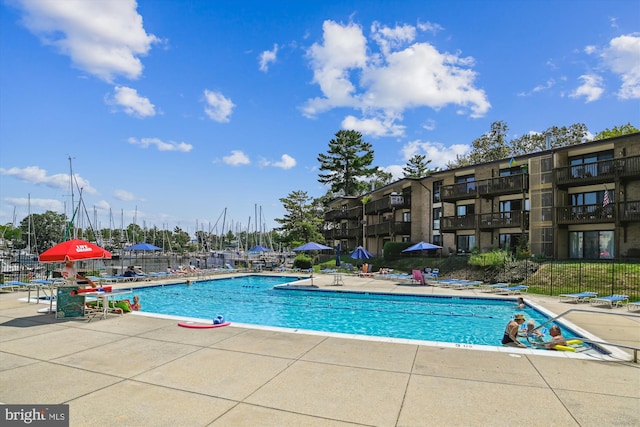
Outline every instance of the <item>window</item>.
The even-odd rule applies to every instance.
[[[410,222],[411,220],[411,212],[403,212],[402,215],[402,221],[405,222]]]
[[[569,242],[570,250],[569,257],[575,259],[612,259],[614,256],[614,231],[577,231],[569,233]]]
[[[456,236],[457,246],[457,253],[470,253],[475,246],[475,235],[460,235]]]
[[[432,236],[433,244],[437,245],[441,245],[441,235],[437,234],[436,234]]]
[[[439,230],[440,228],[440,219],[442,216],[442,208],[434,208],[433,211],[433,230]]]
[[[614,155],[613,151],[607,151],[607,152],[587,154],[570,158],[569,163],[571,166],[571,174],[573,178],[577,178],[597,176],[600,174],[611,173],[613,170],[613,163]]]
[[[458,216],[462,216],[473,215],[475,212],[475,205],[471,204],[467,204],[469,205],[460,205],[456,206],[456,215]]]
[[[443,181],[436,181],[433,183],[432,196],[432,202],[435,203],[439,203],[441,200],[441,188],[443,184]]]
[[[473,175],[468,175],[464,176],[459,176],[455,178],[455,183],[459,184],[466,183],[466,192],[470,193],[475,191],[476,187],[475,176]]]

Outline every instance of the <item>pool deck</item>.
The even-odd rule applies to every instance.
[[[332,336],[233,326],[214,329],[190,329],[178,327],[175,320],[135,314],[109,317],[105,320],[56,319],[53,315],[36,312],[45,305],[25,302],[26,292],[0,293],[0,402],[7,404],[70,404],[70,426],[486,426],[517,425],[540,426],[640,426],[640,364],[629,361],[586,360],[568,357],[564,352],[545,352],[494,347],[455,348],[451,345],[424,345],[368,340],[348,339]],[[557,314],[572,308],[586,309],[593,313],[571,312],[567,320],[606,341],[640,347],[640,317],[608,316],[594,313],[628,313],[627,308],[594,308],[586,304],[559,303],[557,298],[526,294],[524,299]],[[343,287],[332,286],[333,275],[314,276],[314,285],[332,289],[424,294],[488,296],[476,290],[455,290],[411,285],[383,279],[345,277]]]

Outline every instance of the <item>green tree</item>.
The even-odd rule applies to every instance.
[[[63,240],[64,232],[68,221],[66,214],[59,214],[53,211],[47,211],[42,214],[32,214],[24,218],[19,225],[22,232],[22,241],[16,242],[18,246],[14,245],[16,249],[25,248],[29,240],[29,229],[31,232],[31,244],[34,252],[41,253],[59,243]]]
[[[366,188],[372,191],[380,188],[391,183],[393,179],[393,175],[389,172],[387,172],[377,167],[376,170],[369,178],[366,182]]]
[[[640,132],[640,130],[638,129],[630,123],[626,123],[628,124],[617,127],[617,126],[611,129],[606,129],[598,133],[594,138],[594,140],[599,140],[628,134],[633,133]]]
[[[426,160],[426,155],[422,154],[416,154],[408,160],[407,164],[403,167],[404,178],[413,178],[418,179],[427,177],[431,172],[429,165],[432,160]]]
[[[274,220],[282,226],[277,229],[283,232],[282,239],[283,244],[287,246],[296,246],[300,244],[312,241],[323,242],[324,239],[320,231],[324,221],[323,216],[317,213],[323,209],[321,201],[315,201],[304,191],[299,190],[291,192],[286,198],[279,199],[286,211],[284,218],[277,218]]]
[[[362,180],[377,172],[378,167],[371,167],[374,157],[374,153],[371,144],[362,140],[362,133],[352,130],[340,130],[335,134],[336,138],[330,141],[327,154],[320,153],[317,158],[320,163],[320,170],[327,173],[320,173],[318,181],[323,184],[330,184],[330,189],[335,193],[347,196],[356,196],[368,191],[367,183]]]

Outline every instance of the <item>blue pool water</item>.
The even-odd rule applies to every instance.
[[[505,301],[479,298],[420,296],[341,291],[274,289],[274,286],[296,281],[296,278],[268,276],[246,276],[185,284],[150,287],[135,290],[135,294],[141,297],[142,311],[148,312],[205,319],[212,319],[219,315],[231,322],[350,334],[481,345],[499,345],[505,326],[516,312],[523,312],[528,319],[533,319],[537,325],[549,319],[533,308],[514,310],[515,301]],[[564,328],[564,336],[568,338],[574,336]]]

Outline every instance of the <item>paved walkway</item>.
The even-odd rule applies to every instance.
[[[105,320],[56,320],[53,315],[36,313],[41,306],[17,300],[26,292],[0,294],[0,402],[30,404],[69,403],[71,426],[499,426],[503,425],[554,426],[640,426],[640,363],[572,359],[555,351],[554,357],[498,347],[493,351],[339,338],[330,336],[238,327],[198,330],[177,327],[175,320],[138,315],[112,316]],[[632,318],[594,314],[573,313],[568,320],[607,341],[640,346],[640,315]],[[347,277],[342,288],[391,292],[470,294],[474,292],[408,286],[385,280]],[[548,297],[530,295],[525,298],[557,314],[575,306]],[[329,286],[334,278],[326,275],[314,278],[314,285]],[[609,309],[593,309],[597,312],[613,311]],[[626,313],[625,307],[612,312]]]

